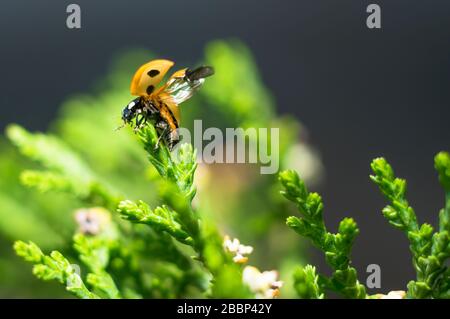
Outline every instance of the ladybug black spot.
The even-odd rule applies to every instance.
[[[154,86],[153,85],[149,85],[146,90],[147,94],[150,95],[154,90]]]
[[[155,69],[153,69],[148,72],[147,73],[149,76],[153,78],[154,77],[160,74],[160,71]]]

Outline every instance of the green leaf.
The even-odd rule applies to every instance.
[[[302,217],[300,218],[293,216],[288,217],[286,222],[288,226],[302,236],[310,239],[315,246],[324,253],[327,263],[332,267],[333,271],[331,278],[322,277],[324,282],[328,283],[325,288],[335,291],[348,298],[366,298],[365,287],[358,282],[355,269],[350,266],[350,253],[355,238],[359,232],[356,224],[354,220],[350,218],[346,218],[341,221],[339,225],[339,230],[337,234],[328,233],[323,218],[323,204],[320,195],[313,193],[309,193],[304,183],[295,171],[289,170],[279,173],[279,179],[285,189],[281,192],[286,198],[296,204]],[[297,284],[296,289],[301,297],[322,296],[323,292],[317,283],[318,280],[314,269],[314,280],[312,280],[311,269],[308,270],[309,274],[305,273],[305,269],[297,270],[296,276]]]
[[[6,133],[9,138],[19,149],[24,155],[34,160],[39,162],[46,167],[85,183],[92,180],[93,174],[91,171],[75,153],[71,151],[67,145],[55,136],[37,133],[35,134],[30,133],[18,125],[9,125],[7,128]]]
[[[38,133],[32,134],[21,127],[17,125],[9,125],[6,131],[9,138],[18,148],[22,154],[40,163],[49,170],[43,172],[37,171],[24,171],[21,175],[21,179],[24,184],[31,187],[35,187],[42,192],[55,191],[68,193],[92,205],[100,205],[105,206],[110,209],[115,209],[120,199],[117,193],[99,179],[76,153],[73,152],[65,143],[55,136]]]
[[[410,207],[406,198],[406,181],[395,177],[393,170],[386,160],[382,158],[375,159],[371,165],[374,175],[370,177],[379,187],[381,191],[391,204],[383,209],[383,214],[391,225],[405,232],[410,242],[410,247],[413,257],[413,263],[417,273],[416,281],[411,281],[408,285],[408,290],[407,294],[409,298],[430,298],[434,296],[438,296],[445,295],[448,285],[444,282],[449,279],[443,275],[447,270],[446,261],[450,255],[449,236],[450,197],[449,193],[450,187],[450,157],[448,153],[442,152],[435,156],[435,167],[438,172],[440,181],[446,192],[446,206],[441,211],[439,215],[439,232],[434,233],[433,227],[426,223],[419,226],[416,215],[412,207]]]
[[[393,226],[406,232],[413,231],[418,231],[419,227],[414,210],[409,205],[405,196],[406,192],[406,181],[401,179],[395,178],[393,169],[384,158],[378,158],[373,160],[371,164],[372,169],[375,175],[369,176],[379,187],[381,191],[392,204],[383,210],[383,214]]]
[[[29,187],[33,187],[37,188],[41,192],[58,191],[70,193],[82,192],[85,190],[76,190],[74,186],[69,179],[60,174],[55,173],[48,171],[43,172],[26,170],[27,171],[23,171],[20,177],[23,184]]]
[[[43,254],[37,245],[31,242],[27,244],[21,241],[17,241],[14,245],[14,248],[17,254],[26,260],[34,264],[33,273],[34,275],[43,280],[56,280],[65,285],[66,289],[79,298],[88,299],[95,299],[99,297],[87,289],[82,280],[73,267],[63,255],[57,251],[53,251],[49,256]]]
[[[122,216],[123,218],[135,223],[147,224],[157,231],[166,232],[182,243],[189,245],[193,245],[193,239],[186,231],[177,219],[178,219],[177,213],[171,210],[166,206],[158,207],[152,211],[144,201],[138,201],[137,203],[127,200],[121,202],[118,207],[118,211]]]
[[[319,277],[316,273],[316,267],[309,265],[305,267],[298,267],[294,272],[294,286],[299,297],[303,299],[324,299],[324,295],[319,285]]]
[[[439,180],[446,192],[450,192],[450,154],[446,152],[439,152],[435,157],[435,167],[439,174]]]

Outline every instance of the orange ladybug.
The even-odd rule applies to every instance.
[[[201,66],[192,70],[185,68],[174,73],[165,84],[157,87],[174,63],[168,60],[160,59],[153,60],[141,66],[135,73],[131,82],[130,90],[131,94],[139,97],[130,102],[122,111],[122,118],[124,125],[128,124],[133,125],[136,131],[149,121],[153,122],[159,134],[159,138],[165,141],[170,150],[179,142],[179,138],[177,130],[180,124],[180,119],[179,104],[190,98],[197,89],[199,89],[204,82],[205,78],[214,74],[214,69],[209,66]]]

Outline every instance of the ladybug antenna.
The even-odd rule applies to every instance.
[[[124,127],[125,125],[125,123],[123,123],[123,124],[115,128],[114,131],[118,131]]]

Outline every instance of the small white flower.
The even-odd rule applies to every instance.
[[[393,291],[389,292],[387,295],[381,295],[381,298],[378,299],[404,299],[406,295],[406,292],[401,290],[397,291]]]
[[[240,241],[236,238],[232,240],[231,240],[229,236],[225,236],[223,246],[225,250],[226,251],[234,255],[233,257],[233,261],[237,263],[244,263],[248,261],[248,257],[247,257],[243,255],[248,255],[252,253],[253,249],[253,247],[240,244]]]
[[[75,219],[79,227],[78,230],[81,233],[91,235],[96,235],[100,233],[103,229],[106,224],[110,221],[110,214],[104,209],[100,207],[95,207],[93,208],[86,208],[80,209],[75,212]]]
[[[253,247],[251,246],[239,245],[238,250],[238,254],[243,255],[248,255],[252,253],[253,251]]]
[[[246,263],[248,261],[248,257],[243,256],[239,254],[238,254],[234,256],[233,259],[234,262],[240,264]]]
[[[231,240],[229,236],[225,236],[224,240],[224,244],[223,244],[226,251],[233,253],[237,253],[240,244],[239,240],[235,238],[236,239]]]
[[[250,289],[255,294],[256,298],[263,299],[270,299],[279,296],[279,290],[283,283],[277,280],[278,276],[278,271],[265,271],[261,273],[256,267],[250,266],[245,266],[243,273],[243,281]]]

